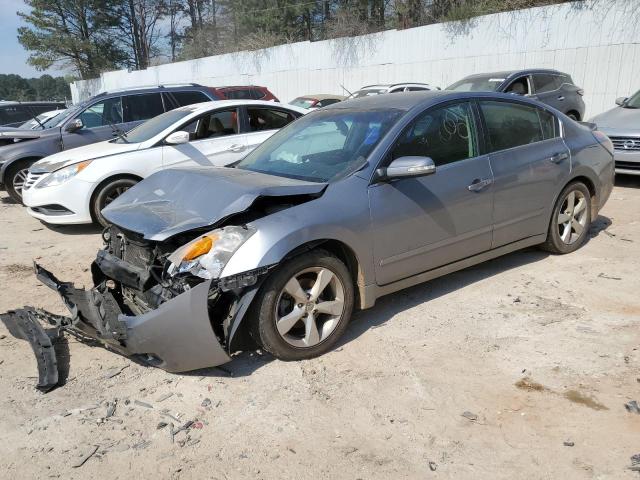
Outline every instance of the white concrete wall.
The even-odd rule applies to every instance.
[[[142,71],[117,71],[104,73],[99,79],[75,82],[71,85],[74,103],[100,91],[150,85],[192,82],[213,86],[244,84],[265,85],[284,102],[303,94],[316,93],[342,93],[341,84],[352,91],[366,84],[411,81],[430,83],[443,88],[468,74],[513,69],[539,67],[554,68],[571,74],[575,82],[584,88],[588,117],[613,107],[615,97],[627,96],[640,88],[640,34],[638,0],[596,0],[483,16],[464,24],[456,23],[439,24],[404,30],[393,30],[366,36],[316,42],[303,42],[275,47],[254,52],[235,53],[152,67]]]

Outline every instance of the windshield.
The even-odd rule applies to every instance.
[[[22,129],[29,129],[33,130],[46,128],[50,128],[56,124],[57,120],[56,120],[65,110],[56,110],[58,111],[47,112],[43,114],[39,115],[34,119],[28,121],[23,124],[18,128]]]
[[[631,108],[636,109],[640,108],[640,91],[639,91],[634,94],[634,95],[627,99],[623,106],[625,107],[623,108]]]
[[[447,90],[460,91],[460,92],[475,91],[497,91],[500,86],[505,80],[505,78],[487,76],[483,77],[477,77],[468,77],[457,82],[447,87]]]
[[[302,97],[298,97],[289,104],[299,107],[304,108],[309,108],[313,106],[316,102],[316,99]]]
[[[372,88],[359,90],[351,94],[348,98],[348,99],[359,98],[363,97],[376,95],[385,93],[389,89],[385,88]]]
[[[126,138],[117,138],[114,143],[140,143],[151,139],[173,125],[194,112],[190,109],[179,109],[170,111],[157,116],[141,124],[126,134]]]
[[[290,178],[316,182],[329,182],[345,176],[361,168],[371,152],[402,114],[401,110],[368,110],[336,109],[328,111],[317,111],[297,120],[271,137],[237,164],[237,168]]]

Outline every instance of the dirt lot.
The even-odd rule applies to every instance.
[[[640,397],[640,178],[620,180],[608,204],[592,227],[589,243],[569,256],[549,256],[534,249],[517,253],[387,297],[373,309],[357,314],[342,344],[332,353],[308,362],[284,363],[258,353],[242,353],[224,367],[180,376],[141,366],[96,347],[89,347],[69,338],[70,366],[66,385],[44,395],[35,390],[35,361],[27,343],[13,338],[0,325],[0,478],[203,478],[222,479],[245,478],[286,479],[312,478],[569,479],[634,479],[640,475],[628,469],[631,455],[640,453],[640,415],[625,412],[624,403]],[[47,228],[2,196],[0,202],[0,311],[28,304],[64,313],[57,295],[36,281],[29,265],[34,258],[65,280],[90,284],[88,268],[101,241],[95,227]],[[191,420],[196,422],[170,439],[168,423],[176,428]],[[84,455],[96,451],[81,467],[74,467]],[[104,418],[115,401],[113,417]]]

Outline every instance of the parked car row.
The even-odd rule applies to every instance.
[[[59,153],[32,165],[22,193],[31,213],[48,221],[101,221],[105,245],[91,266],[95,286],[85,291],[37,266],[38,279],[59,293],[72,314],[65,318],[28,307],[1,316],[14,333],[29,329],[39,363],[43,388],[51,388],[56,364],[41,344],[52,338],[43,332],[39,319],[77,334],[80,339],[95,339],[111,349],[169,371],[178,372],[223,364],[238,350],[259,347],[285,361],[310,358],[328,352],[345,332],[353,310],[373,307],[378,297],[534,244],[556,254],[572,253],[585,241],[590,224],[611,194],[614,174],[614,145],[595,125],[578,123],[557,109],[535,99],[511,93],[445,90],[403,91],[395,94],[388,85],[385,91],[339,102],[312,111],[256,100],[221,100],[164,110],[175,91],[159,92],[164,112],[129,132],[113,127],[114,138],[105,143]],[[124,120],[129,93],[115,94],[118,118]],[[74,125],[89,108],[86,104],[64,120]],[[103,179],[125,172],[130,183]]]

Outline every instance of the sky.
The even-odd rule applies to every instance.
[[[22,20],[17,14],[17,11],[26,11],[26,7],[22,0],[0,0],[0,74],[18,74],[24,77],[38,77],[45,73],[55,76],[65,75],[63,71],[52,70],[43,72],[38,71],[33,67],[27,64],[28,53],[17,40],[17,28],[23,25]]]

